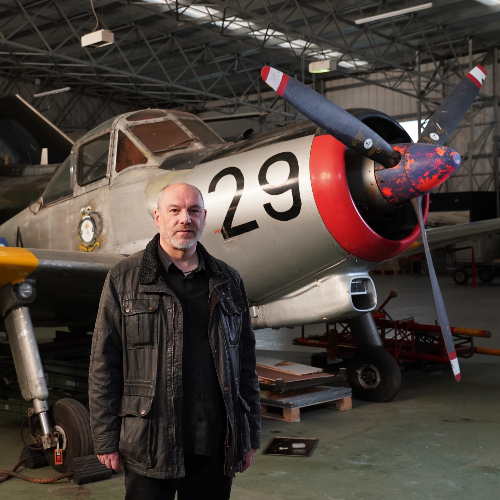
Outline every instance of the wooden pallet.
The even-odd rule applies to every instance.
[[[334,402],[337,409],[342,410],[348,410],[352,408],[351,388],[339,388],[324,386],[317,386],[308,389],[286,393],[276,393],[269,391],[261,391],[261,414],[263,418],[289,422],[296,422],[300,421],[300,409],[306,407],[318,404],[329,403]],[[269,407],[272,407],[274,411],[270,411]]]

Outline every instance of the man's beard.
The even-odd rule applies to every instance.
[[[204,228],[200,227],[197,232],[194,227],[190,226],[185,227],[182,229],[188,229],[194,232],[190,233],[190,239],[175,240],[175,236],[178,231],[174,230],[168,231],[163,224],[160,229],[161,236],[171,244],[175,249],[182,250],[187,250],[193,247],[197,242],[201,236]]]

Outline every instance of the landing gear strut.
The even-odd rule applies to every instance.
[[[33,407],[29,411],[29,418],[39,422],[40,430],[30,429],[30,434],[37,444],[42,446],[47,460],[52,467],[59,472],[73,471],[73,458],[89,456],[93,453],[89,414],[87,408],[74,399],[60,399],[49,407],[47,400],[49,393],[38,347],[35,336],[28,305],[36,298],[35,282],[27,280],[14,285],[8,285],[0,291],[0,307],[4,320],[12,352],[17,377],[23,398],[28,401],[32,400]],[[61,450],[62,463],[56,463],[55,449]]]
[[[394,358],[383,349],[383,344],[371,312],[352,319],[348,321],[352,336],[359,350],[349,363],[347,371],[349,383],[355,395],[363,400],[374,402],[387,402],[392,400],[399,391],[401,384],[401,372],[398,364]]]
[[[50,448],[54,445],[53,441],[54,437],[48,414],[49,407],[47,401],[49,393],[29,311],[27,304],[31,303],[36,297],[35,282],[27,280],[20,283],[5,286],[0,293],[0,306],[11,348],[19,384],[23,398],[28,401],[33,399],[33,416],[38,416],[42,431],[42,443],[45,450]]]
[[[328,351],[328,358],[332,361],[338,357],[350,360],[347,367],[347,377],[353,392],[360,399],[373,402],[387,402],[392,400],[399,391],[401,384],[401,372],[397,361],[384,349],[384,345],[377,326],[371,313],[367,313],[351,319],[344,324],[336,323],[333,329],[330,329],[331,324],[327,323],[327,332],[322,336],[310,336],[306,338],[303,330],[302,337],[294,340],[294,344],[318,347],[326,347]],[[341,331],[337,331],[336,325],[341,327]],[[392,291],[391,298],[397,295]]]

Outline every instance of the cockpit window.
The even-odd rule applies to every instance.
[[[109,148],[110,134],[108,133],[80,147],[78,154],[77,177],[79,186],[83,186],[96,181],[105,177],[107,172],[108,154]]]
[[[115,168],[116,172],[120,172],[128,167],[147,163],[147,158],[143,154],[130,140],[122,131],[118,131],[118,138],[116,162],[116,166]]]
[[[202,121],[197,119],[178,118],[181,123],[204,143],[211,143],[220,144],[224,142],[220,137],[216,135],[214,131]]]
[[[69,156],[59,167],[47,186],[43,194],[43,204],[46,205],[71,195],[74,193],[71,184],[71,157]]]
[[[105,130],[110,128],[115,120],[116,120],[116,116],[102,123],[93,129],[88,132],[77,140],[81,141],[80,142],[84,141],[88,138],[97,134],[104,131]]]
[[[160,155],[170,150],[186,148],[194,139],[187,134],[172,120],[158,122],[133,125],[129,129],[153,154]]]

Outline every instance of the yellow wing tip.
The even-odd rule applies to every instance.
[[[0,247],[0,289],[9,284],[14,284],[24,280],[27,277],[38,267],[38,258],[29,250],[24,248],[10,247]]]

